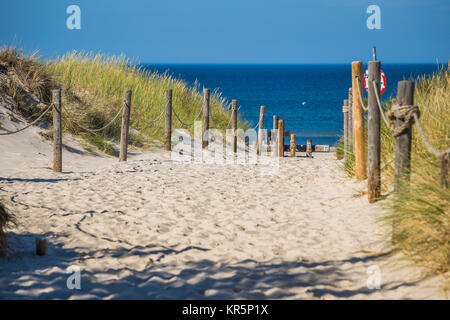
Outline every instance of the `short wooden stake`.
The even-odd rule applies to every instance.
[[[296,139],[295,134],[291,134],[290,143],[290,155],[291,157],[295,157],[296,155]]]
[[[361,61],[352,62],[352,88],[353,96],[353,120],[355,160],[355,174],[357,181],[365,180],[367,171],[366,166],[365,140],[364,125],[364,111],[361,105],[360,98],[358,93],[358,89],[363,95],[362,78],[363,74],[362,69],[363,65]]]
[[[343,132],[344,144],[344,161],[346,161],[347,160],[349,144],[349,112],[348,101],[346,98],[344,101],[344,105],[342,110],[343,112],[343,124],[344,128]]]
[[[48,252],[48,244],[47,240],[39,238],[36,238],[36,255],[41,256],[45,256]]]
[[[261,145],[263,143],[262,136],[262,130],[264,129],[265,111],[265,106],[261,106],[260,108],[259,127],[258,133],[257,148],[257,154],[260,155]]]
[[[62,108],[61,93],[61,89],[52,90],[53,112],[53,132],[54,148],[53,171],[58,172],[62,172]]]
[[[411,143],[412,139],[412,126],[409,124],[402,134],[401,134],[395,138],[395,154],[394,177],[394,190],[398,192],[402,181],[410,181]],[[399,106],[406,106],[414,104],[414,82],[410,81],[398,81],[397,102]],[[396,118],[396,127],[401,127],[404,123],[404,119]]]
[[[369,83],[368,96],[368,200],[370,204],[380,199],[381,189],[380,162],[381,152],[381,116],[377,101],[376,95],[380,96],[381,76],[380,77],[381,65],[380,61],[370,61],[368,64],[368,79]],[[373,80],[375,83],[375,88],[372,84]]]
[[[202,147],[205,148],[208,146],[208,136],[205,136],[205,131],[206,133],[209,129],[210,106],[210,89],[203,88],[203,107],[202,111],[203,115],[202,138]]]
[[[237,151],[237,107],[238,101],[236,100],[232,100],[232,121],[233,139],[233,152],[236,153]]]
[[[284,157],[284,120],[278,120],[278,156],[280,157]]]
[[[129,132],[129,127],[131,110],[132,90],[125,90],[124,95],[124,106],[122,114],[121,138],[120,145],[120,152],[119,161],[124,162],[122,161],[127,161],[128,142]]]
[[[172,89],[169,89],[165,91],[165,135],[164,146],[164,150],[169,151],[171,151],[171,144],[172,122],[172,107],[173,93]]]

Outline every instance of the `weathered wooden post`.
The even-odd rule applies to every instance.
[[[280,157],[284,157],[284,120],[278,120],[278,156]]]
[[[36,243],[36,255],[41,256],[45,256],[48,252],[48,244],[47,240],[39,238],[37,238],[35,239]]]
[[[352,88],[349,88],[348,93],[348,117],[349,141],[349,151],[350,149],[352,153],[353,151],[353,144],[354,139],[353,130],[353,99]]]
[[[263,141],[262,132],[263,128],[264,130],[265,111],[265,106],[261,106],[260,109],[259,126],[257,142],[257,154],[260,155],[261,145]]]
[[[344,139],[344,161],[347,161],[347,157],[349,145],[349,112],[348,101],[346,98],[344,101],[344,105],[342,109],[343,113],[343,119],[344,131],[343,135]]]
[[[164,150],[169,151],[171,151],[171,143],[172,121],[172,104],[173,94],[172,89],[168,89],[165,93],[165,135]]]
[[[236,100],[232,100],[232,122],[233,138],[233,152],[236,153],[237,151],[237,107],[238,101]]]
[[[406,125],[404,117],[396,117],[396,129],[402,126],[406,127],[399,135],[395,137],[395,157],[394,178],[395,182],[394,187],[395,191],[399,191],[400,187],[402,181],[409,181],[410,177],[411,142],[412,138],[412,128],[410,123]],[[412,106],[414,102],[414,82],[410,81],[398,81],[397,102],[399,107],[406,106]]]
[[[203,107],[202,111],[203,115],[202,138],[202,147],[205,148],[208,146],[208,136],[205,136],[205,131],[206,133],[208,129],[209,131],[209,123],[210,103],[210,89],[203,88]]]
[[[124,95],[124,106],[122,114],[121,140],[120,145],[120,152],[119,161],[127,161],[128,140],[129,132],[129,126],[131,109],[132,91],[130,90],[125,90]]]
[[[366,157],[365,148],[364,125],[364,111],[361,105],[359,94],[363,92],[362,81],[362,66],[363,66],[361,61],[353,61],[352,64],[352,81],[353,103],[353,121],[354,139],[355,161],[355,173],[356,179],[360,181],[366,178]]]
[[[295,157],[296,155],[296,139],[295,134],[291,134],[290,143],[290,155],[291,157]]]
[[[53,132],[54,148],[53,171],[58,172],[62,172],[62,108],[61,93],[61,89],[52,90],[53,112]]]
[[[306,152],[307,157],[308,157],[312,158],[312,139],[307,139]]]
[[[376,95],[380,96],[381,76],[381,65],[380,61],[370,61],[368,64],[368,121],[368,198],[369,204],[379,200],[381,191],[380,161],[381,153],[381,133],[380,110],[377,104],[377,100]],[[374,80],[375,86],[373,83]]]

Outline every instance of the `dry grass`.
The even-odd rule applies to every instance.
[[[23,55],[22,51],[9,47],[0,48],[0,99],[3,103],[14,107],[15,111],[19,112],[26,117],[30,117],[41,111],[37,106],[36,100],[33,104],[30,98],[30,94],[40,102],[47,104],[51,102],[51,89],[55,87],[55,84],[45,65],[40,62],[37,52],[27,55]]]

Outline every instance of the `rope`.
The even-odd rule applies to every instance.
[[[417,113],[413,113],[414,120],[416,125],[417,125],[418,130],[424,144],[428,151],[433,154],[438,158],[440,159],[446,156],[450,155],[450,148],[444,151],[439,151],[434,148],[426,137],[420,124],[419,119]]]
[[[376,90],[376,84],[374,80],[372,80],[372,83],[376,97],[377,103],[378,106],[383,119],[387,127],[390,128],[390,125],[387,119],[384,111],[382,105],[378,92],[378,90]]]
[[[182,121],[174,109],[172,109],[173,112],[175,116],[182,125],[187,126],[192,126],[195,122],[196,121],[197,121],[199,117],[202,113],[202,109],[200,109],[200,111],[196,118],[195,118],[193,123],[186,123]]]
[[[229,129],[230,127],[231,121],[232,123],[233,113],[231,112],[229,121],[227,126],[226,129]]]
[[[18,133],[25,130],[30,127],[36,123],[45,116],[48,112],[53,106],[53,104],[50,104],[46,110],[35,120],[26,126],[25,127],[13,132],[1,133],[0,134],[1,135],[10,135]]]
[[[165,110],[162,110],[161,114],[154,120],[149,122],[149,121],[142,120],[142,122],[143,122],[149,126],[153,126],[156,123],[161,119],[165,112]]]
[[[357,89],[360,100],[361,106],[365,112],[366,111],[368,110],[368,107],[365,107],[363,101],[363,97],[360,89],[360,85],[359,85],[361,80],[360,80],[358,76],[356,76],[356,78],[358,82]]]
[[[392,121],[396,119],[402,119],[404,120],[403,124],[395,128],[393,134],[393,138],[397,137],[405,132],[409,128],[411,123],[414,118],[414,113],[420,114],[420,110],[417,106],[407,105],[403,106],[395,105],[387,113],[388,119]]]
[[[118,117],[124,108],[125,107],[125,103],[120,109],[116,115],[114,117],[108,124],[101,128],[97,129],[93,129],[87,128],[72,119],[72,122],[76,124],[79,127],[84,130],[92,133],[96,133],[101,131],[111,126]],[[70,113],[64,107],[63,108],[67,113]]]

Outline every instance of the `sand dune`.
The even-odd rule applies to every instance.
[[[223,299],[338,299],[342,298],[367,299],[445,298],[441,288],[443,279],[439,276],[421,280],[423,271],[391,254],[385,236],[386,229],[375,221],[382,212],[382,204],[369,205],[366,198],[358,196],[364,186],[346,178],[331,154],[316,154],[314,159],[298,158],[282,158],[278,174],[261,176],[259,165],[234,165],[178,164],[171,161],[169,153],[157,152],[132,155],[127,163],[118,163],[115,158],[90,155],[81,149],[74,138],[64,137],[72,145],[63,155],[64,173],[54,173],[47,169],[51,162],[51,146],[36,134],[39,129],[33,128],[14,136],[0,137],[0,193],[17,217],[19,225],[10,231],[11,248],[7,259],[0,259],[0,298],[79,299]],[[66,269],[72,265],[81,267],[81,290],[69,290],[66,284],[69,274]],[[47,257],[34,256],[34,239],[38,236],[49,240],[49,251]],[[367,280],[373,268],[380,268],[381,289],[368,289]]]

